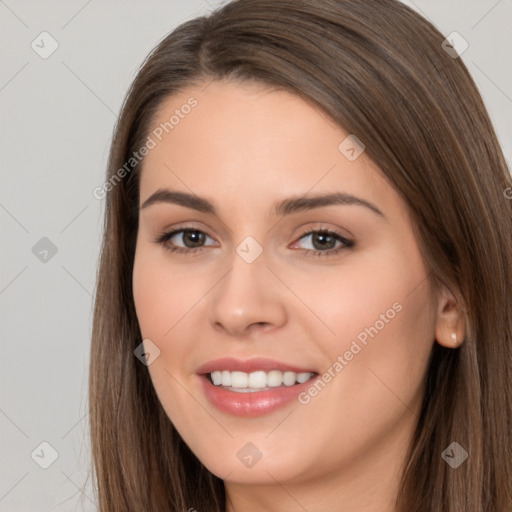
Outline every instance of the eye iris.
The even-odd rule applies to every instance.
[[[313,236],[312,241],[313,239],[313,244],[317,249],[315,242],[320,241],[320,249],[328,249],[333,248],[335,244],[335,240],[333,236],[325,233],[315,233],[311,236]],[[327,241],[327,245],[325,245],[326,240]]]
[[[184,240],[186,246],[189,247],[196,247],[201,245],[204,242],[205,234],[198,231],[194,231],[186,230],[183,233],[183,242]],[[187,245],[186,240],[187,242],[187,236],[192,241],[192,245]]]

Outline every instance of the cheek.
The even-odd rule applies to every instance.
[[[410,293],[424,277],[424,271],[421,263],[413,260],[400,259],[381,253],[381,258],[359,258],[340,266],[339,270],[324,269],[320,272],[302,273],[299,280],[297,273],[284,274],[287,283],[293,283],[294,292],[301,302],[294,306],[295,320],[308,323],[310,328],[314,328],[316,341],[320,342],[325,352],[335,357],[350,347],[351,341],[357,339],[363,344],[376,337],[382,338],[387,337],[384,333],[392,333],[391,325],[395,331],[399,325],[409,325],[413,327],[418,314],[423,314],[426,287],[419,287],[416,292]],[[301,307],[305,314],[297,315]]]
[[[430,288],[425,268],[420,254],[413,244],[408,250],[396,251],[391,243],[375,257],[354,259],[351,263],[341,267],[339,273],[331,273],[328,279],[308,277],[297,289],[297,295],[307,298],[306,302],[317,318],[309,315],[310,326],[314,326],[316,344],[327,357],[324,371],[341,378],[331,378],[332,386],[328,385],[333,395],[328,398],[336,401],[336,396],[343,396],[347,403],[351,402],[350,397],[358,397],[353,402],[355,413],[364,404],[371,416],[371,411],[391,401],[396,403],[413,401],[424,376],[429,355],[434,341],[435,321],[435,310],[430,302]]]
[[[136,253],[133,275],[133,293],[137,317],[143,337],[162,341],[171,337],[174,327],[193,305],[198,300],[197,296],[198,292],[193,283],[174,266],[171,270],[165,260],[165,255],[155,258],[150,251],[140,247]]]
[[[159,356],[147,367],[157,396],[168,416],[181,432],[196,428],[204,419],[204,411],[190,399],[190,395],[185,389],[184,373],[186,374],[185,364],[190,348],[185,339],[179,339],[184,327],[190,328],[190,324],[187,325],[187,314],[198,300],[199,291],[189,279],[174,266],[171,270],[164,256],[160,256],[142,246],[138,247],[134,263],[133,280],[133,293],[137,318],[143,339],[150,339],[160,350]]]
[[[317,328],[316,345],[327,356],[322,378],[326,384],[315,389],[311,387],[303,398],[304,407],[310,411],[301,422],[302,431],[307,432],[318,430],[317,418],[325,418],[326,438],[336,439],[336,432],[343,431],[344,437],[331,442],[329,454],[325,454],[324,464],[336,465],[340,454],[350,457],[363,447],[388,434],[398,422],[415,420],[415,408],[421,404],[422,385],[433,341],[435,310],[429,303],[429,289],[421,260],[383,259],[356,271],[353,265],[351,272],[323,282],[321,287],[308,282],[307,288],[318,291],[309,295],[309,304],[335,334],[330,334],[326,328]],[[306,291],[305,283],[302,293]]]

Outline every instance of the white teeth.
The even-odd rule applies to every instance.
[[[267,381],[267,377],[265,372],[263,371],[257,371],[249,374],[248,379],[248,387],[253,388],[261,388],[266,386]]]
[[[267,386],[272,387],[277,387],[282,385],[283,379],[283,372],[279,371],[271,371],[266,374],[266,382]]]
[[[211,377],[214,385],[221,385],[222,383],[222,372],[220,371],[215,371],[211,373]]]
[[[296,380],[296,375],[298,375],[294,372],[290,372],[286,371],[288,372],[284,372],[283,380],[283,384],[285,384],[287,386],[291,386],[295,384]]]
[[[262,371],[257,371],[249,373],[237,371],[232,372],[226,370],[222,371],[214,371],[210,373],[213,385],[233,388],[238,390],[247,389],[261,389],[269,387],[278,387],[284,385],[289,387],[299,383],[301,384],[309,380],[315,374],[310,372],[297,373],[289,371],[281,372],[283,371],[273,370],[268,372]]]
[[[227,371],[222,371],[222,385],[225,386],[231,386],[231,372]]]
[[[303,383],[310,379],[312,375],[311,373],[301,373],[297,374],[297,382],[299,383]]]
[[[248,373],[235,371],[236,372],[231,372],[231,387],[240,388],[244,388],[248,387],[249,375],[247,374]]]

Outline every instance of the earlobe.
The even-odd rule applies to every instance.
[[[443,286],[443,290],[438,299],[438,306],[437,321],[435,335],[436,341],[441,345],[447,348],[457,348],[463,343],[466,333],[464,307],[447,288]]]

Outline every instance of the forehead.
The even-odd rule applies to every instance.
[[[265,198],[314,192],[326,192],[333,189],[362,194],[370,200],[388,201],[397,198],[380,170],[364,153],[351,162],[343,152],[350,134],[336,124],[318,108],[292,93],[252,83],[213,82],[205,85],[191,87],[164,101],[153,121],[149,134],[157,144],[143,160],[141,182],[141,201],[159,187],[169,187],[208,196],[216,195],[220,200],[257,199],[260,205]]]

